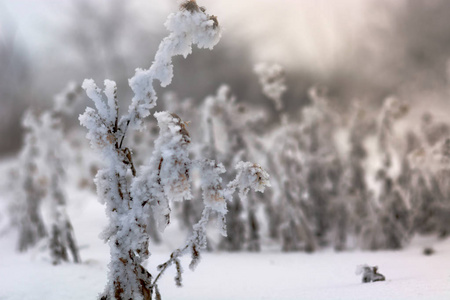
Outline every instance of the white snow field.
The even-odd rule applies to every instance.
[[[400,251],[380,251],[376,252],[354,251],[337,253],[332,250],[321,251],[313,254],[299,253],[283,253],[272,250],[266,250],[260,253],[203,253],[202,260],[197,269],[193,272],[188,269],[189,257],[183,259],[184,274],[182,288],[175,287],[174,279],[175,273],[172,267],[163,277],[160,286],[163,299],[194,299],[198,300],[227,299],[345,299],[450,299],[450,239],[442,240],[431,238],[416,238],[407,249]],[[109,260],[109,249],[97,236],[106,222],[103,208],[91,193],[74,191],[70,194],[69,211],[80,247],[80,252],[83,263],[78,265],[68,263],[57,266],[51,264],[49,258],[38,249],[20,254],[15,252],[16,237],[13,231],[5,232],[0,238],[0,300],[71,300],[96,299],[97,295],[102,291],[106,283],[107,264]],[[181,245],[183,235],[176,224],[172,224],[165,235],[166,241],[163,245],[154,248],[147,266],[151,272],[155,272],[156,265],[165,261],[176,246]],[[386,276],[386,282],[361,283],[361,275],[355,275],[356,265],[364,264],[377,265],[380,273]],[[432,246],[436,253],[428,257],[423,254],[423,247]]]

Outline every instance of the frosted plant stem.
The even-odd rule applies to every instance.
[[[152,288],[156,286],[158,281],[166,270],[168,268],[180,257],[187,253],[187,251],[197,244],[197,240],[202,239],[206,239],[206,228],[204,224],[208,223],[210,215],[211,209],[206,206],[202,214],[202,218],[193,226],[194,230],[194,233],[188,240],[184,246],[172,252],[169,260],[158,266],[159,273],[154,280],[152,284]],[[195,239],[191,238],[194,236],[199,237]]]
[[[80,123],[88,129],[87,137],[90,141],[93,148],[99,150],[107,166],[96,175],[96,183],[101,202],[106,203],[106,211],[110,221],[102,236],[110,244],[111,260],[109,266],[108,283],[101,299],[150,299],[153,292],[158,294],[157,287],[153,290],[151,283],[151,275],[142,267],[142,263],[150,254],[148,249],[149,229],[146,214],[154,213],[157,220],[159,229],[163,229],[170,221],[170,213],[169,200],[181,200],[190,198],[189,171],[189,159],[185,150],[190,141],[187,131],[176,129],[184,126],[181,120],[175,114],[163,113],[155,114],[161,128],[161,135],[155,142],[155,149],[149,166],[145,166],[138,176],[132,158],[131,151],[123,145],[128,130],[143,129],[144,118],[148,117],[152,108],[156,106],[157,96],[152,83],[157,79],[164,88],[171,83],[173,75],[172,57],[178,55],[188,56],[192,51],[192,46],[196,44],[200,48],[211,48],[220,40],[221,30],[215,17],[207,15],[204,9],[200,9],[194,0],[190,0],[181,5],[182,10],[169,16],[165,24],[170,33],[161,43],[150,68],[146,70],[137,69],[135,75],[129,81],[130,86],[135,94],[129,107],[128,114],[119,118],[116,85],[113,81],[105,80],[104,98],[100,90],[92,79],[84,81],[83,86],[88,96],[95,103],[95,109],[87,107],[85,114],[80,116]],[[127,174],[131,171],[133,179],[127,180]]]

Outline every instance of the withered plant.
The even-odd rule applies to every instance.
[[[192,45],[202,48],[212,48],[219,41],[221,30],[215,17],[207,15],[204,9],[200,9],[194,1],[187,1],[181,5],[180,11],[169,16],[165,25],[170,33],[161,43],[150,68],[146,70],[137,69],[135,75],[129,81],[130,86],[135,94],[129,107],[128,113],[120,117],[115,81],[105,80],[105,99],[93,80],[84,80],[83,87],[94,103],[96,108],[87,108],[84,114],[80,116],[80,123],[88,129],[87,137],[93,148],[99,151],[105,166],[99,170],[95,179],[100,200],[105,205],[110,225],[103,231],[103,238],[110,244],[111,260],[109,265],[108,282],[100,299],[161,299],[158,282],[165,270],[172,265],[176,265],[177,275],[175,279],[177,285],[181,285],[181,265],[179,257],[186,253],[191,253],[192,259],[190,266],[193,270],[199,261],[200,250],[206,247],[206,225],[211,214],[217,214],[222,234],[226,235],[225,216],[227,212],[226,201],[231,199],[236,189],[243,200],[251,189],[262,192],[268,183],[268,174],[258,165],[247,162],[236,163],[236,176],[225,185],[222,181],[221,174],[225,172],[223,165],[212,160],[204,159],[190,160],[189,151],[191,140],[186,125],[176,113],[158,112],[154,114],[160,130],[159,135],[154,142],[154,149],[147,163],[139,168],[133,164],[132,151],[125,144],[125,137],[130,130],[143,129],[143,120],[150,115],[150,110],[156,106],[157,97],[152,82],[158,80],[163,88],[171,83],[173,75],[172,57],[178,55],[186,56],[192,52]],[[151,215],[161,231],[170,223],[171,202],[191,199],[191,172],[192,168],[198,168],[201,175],[201,185],[204,207],[201,219],[194,225],[193,232],[184,246],[174,251],[168,260],[160,265],[156,275],[150,274],[143,265],[144,261],[150,257],[149,244]]]

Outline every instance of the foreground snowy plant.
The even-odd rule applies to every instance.
[[[119,117],[115,82],[106,80],[104,89],[105,99],[93,80],[85,80],[83,87],[95,105],[95,109],[88,107],[80,119],[81,124],[89,130],[87,136],[93,148],[99,151],[106,166],[98,172],[95,180],[100,201],[106,205],[106,211],[109,218],[109,225],[103,233],[103,238],[110,244],[111,260],[109,266],[108,283],[100,299],[162,299],[158,287],[158,280],[167,268],[174,264],[177,270],[176,283],[181,286],[181,274],[182,270],[179,257],[188,252],[192,255],[191,269],[195,268],[199,260],[199,251],[206,246],[206,236],[205,227],[211,214],[217,214],[221,223],[222,234],[226,234],[225,228],[226,200],[230,200],[234,191],[239,190],[239,194],[243,200],[249,190],[263,191],[268,182],[268,174],[256,164],[240,162],[237,166],[237,177],[226,186],[222,181],[221,174],[225,172],[223,165],[210,160],[190,160],[188,151],[191,140],[185,124],[177,114],[166,112],[159,112],[154,114],[160,129],[159,137],[155,140],[153,152],[147,164],[136,170],[132,158],[132,151],[124,145],[125,134],[131,129],[143,129],[143,119],[150,115],[150,110],[155,107],[157,98],[153,85],[153,80],[158,80],[163,87],[171,83],[173,75],[172,57],[178,55],[186,56],[191,53],[193,43],[200,48],[212,48],[219,40],[221,33],[216,17],[207,15],[204,8],[198,6],[196,2],[191,0],[183,3],[179,12],[170,15],[165,25],[171,33],[161,42],[152,65],[148,70],[137,69],[134,77],[128,81],[135,95],[126,115]],[[151,230],[152,216],[161,232],[170,223],[171,201],[191,200],[191,172],[193,168],[200,168],[202,195],[205,206],[201,218],[194,227],[193,233],[184,246],[172,253],[169,260],[158,267],[159,273],[153,277],[142,265],[149,256],[149,242]]]

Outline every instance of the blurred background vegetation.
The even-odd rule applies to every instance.
[[[333,1],[251,0],[242,1],[236,0],[219,1],[205,0],[199,4],[207,6],[210,12],[218,15],[225,32],[221,42],[214,51],[196,51],[188,60],[178,59],[174,82],[169,88],[182,97],[189,97],[200,103],[206,95],[213,94],[221,83],[228,84],[239,100],[253,103],[272,110],[272,118],[277,118],[271,102],[263,96],[253,69],[254,64],[263,61],[279,63],[285,67],[288,90],[284,100],[289,113],[308,103],[307,89],[313,86],[326,87],[334,109],[344,115],[355,98],[366,106],[377,110],[387,96],[396,95],[420,110],[424,106],[438,111],[447,101],[450,37],[448,30],[450,23],[450,2],[445,0],[360,1],[354,0]],[[14,154],[20,148],[22,137],[20,118],[26,108],[30,106],[39,111],[51,105],[52,98],[70,81],[81,83],[84,78],[94,78],[97,82],[109,78],[118,82],[119,97],[125,107],[132,95],[126,83],[137,67],[148,67],[160,40],[166,31],[162,24],[166,15],[178,5],[177,1],[157,0],[1,0],[0,5],[0,134],[2,138],[0,145],[0,155]],[[80,113],[88,102],[79,104]]]

